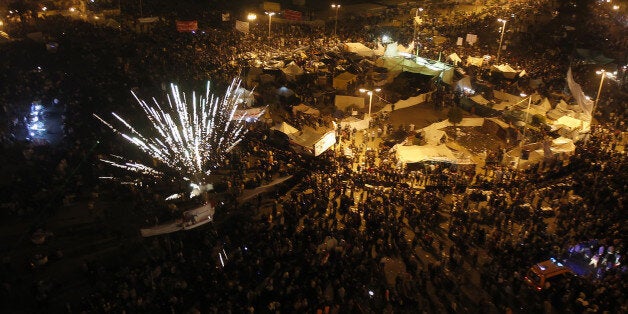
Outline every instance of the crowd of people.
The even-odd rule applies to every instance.
[[[379,132],[377,124],[365,134],[347,131],[335,152],[349,146],[355,153],[351,158],[330,151],[316,159],[273,146],[272,132],[263,122],[251,125],[251,136],[234,152],[230,174],[223,183],[234,198],[252,183],[252,187],[290,173],[298,179],[296,186],[280,186],[275,192],[244,204],[226,202],[209,228],[140,241],[146,250],[131,257],[128,265],[109,265],[95,260],[83,263],[84,274],[94,284],[88,297],[67,303],[68,311],[162,311],[167,308],[175,312],[323,312],[339,313],[392,310],[396,312],[488,312],[492,310],[540,310],[544,303],[575,312],[627,312],[625,267],[626,244],[622,235],[626,157],[615,149],[622,143],[623,123],[599,124],[566,164],[555,162],[523,172],[498,166],[481,173],[444,164],[430,165],[411,171],[399,167],[394,155],[376,146],[389,131]],[[251,53],[268,60],[307,45],[309,56],[332,49],[340,41],[360,41],[373,44],[379,29],[375,26],[365,34],[363,25],[373,25],[399,15],[405,8],[379,16],[360,16],[339,22],[338,39],[321,40],[320,30],[311,26],[291,27],[290,35],[268,39],[215,28],[198,34],[178,34],[166,22],[143,34],[95,27],[87,23],[58,18],[36,21],[54,33],[60,49],[55,53],[45,51],[42,46],[23,42],[0,47],[4,53],[0,100],[6,129],[2,129],[3,165],[19,165],[3,169],[3,215],[32,218],[38,228],[58,209],[69,194],[85,199],[95,191],[109,193],[95,178],[106,169],[96,161],[101,153],[125,155],[115,139],[88,117],[111,111],[130,114],[128,89],[159,93],[171,79],[191,85],[209,77],[219,85],[227,83],[249,64]],[[592,239],[618,253],[621,266],[605,270],[603,276],[575,277],[540,294],[526,287],[523,278],[529,266],[553,256],[565,256],[571,247]],[[37,146],[12,136],[12,128],[25,127],[14,119],[26,115],[18,104],[36,100],[64,107],[64,144]],[[487,32],[485,25],[501,16],[540,8],[549,15],[553,14],[545,1],[494,8],[475,15],[432,20],[433,28],[445,36]],[[504,58],[545,82],[548,91],[555,90],[563,78],[569,60],[557,57],[555,65],[547,66],[547,59],[567,52],[559,49],[526,54],[509,49]],[[137,211],[151,218],[163,210],[152,197],[139,190],[135,192]],[[440,47],[427,43],[424,53],[435,59],[440,51],[462,51],[451,43]],[[8,271],[2,274],[3,297],[11,297],[16,277]],[[34,289],[41,306],[45,306],[52,289],[38,283]],[[323,125],[298,115],[290,117],[298,125]],[[481,45],[465,48],[464,55],[478,55],[487,48]],[[556,208],[553,220],[544,219],[541,206]],[[608,108],[620,108],[621,96],[613,96]],[[483,202],[472,195],[472,189],[491,196]],[[625,114],[625,109],[613,113],[619,122]],[[517,211],[526,204],[531,208],[525,215]],[[410,40],[412,29],[402,32]],[[369,146],[374,158],[365,157]],[[477,273],[480,277],[479,285],[472,279]]]

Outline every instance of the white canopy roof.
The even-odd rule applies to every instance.
[[[451,150],[445,145],[436,145],[414,146],[404,146],[397,144],[394,148],[396,151],[396,156],[398,161],[404,164],[409,163],[413,163],[425,161],[433,161],[450,162],[454,163],[458,161]]]
[[[276,130],[285,134],[288,135],[296,133],[300,132],[299,131],[299,130],[285,122],[283,122],[279,124],[270,128],[273,130]]]

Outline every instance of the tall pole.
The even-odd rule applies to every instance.
[[[496,63],[499,65],[501,50],[502,50],[502,46],[505,29],[507,20],[503,19],[498,19],[498,21],[503,23],[500,39],[499,44],[498,50],[497,52]]]
[[[525,137],[527,128],[527,122],[529,117],[529,113],[531,104],[532,95],[530,95],[528,99],[528,105],[527,107],[525,120],[524,122],[526,123],[524,127],[523,136],[523,137],[525,141]]]
[[[591,112],[591,119],[593,119],[593,115],[597,107],[600,97],[603,85],[604,79],[606,75],[606,71],[605,70],[601,70],[596,73],[601,74],[601,78],[597,94],[595,102]]]
[[[335,9],[335,15],[334,32],[334,38],[337,34],[337,28],[338,18],[338,14],[339,8],[342,6],[339,4],[332,4],[331,7]]]
[[[424,8],[417,8],[415,12],[415,17],[413,22],[414,26],[414,33],[413,40],[417,42],[415,42],[416,50],[416,54],[417,56],[419,55],[419,51],[418,32],[418,22],[417,17],[419,17],[419,12],[421,11],[422,13],[423,9]]]
[[[368,92],[369,98],[369,109],[368,114],[369,118],[371,117],[371,113],[372,103],[373,92],[371,91]]]
[[[368,96],[369,94],[369,103],[368,116],[370,119],[371,115],[372,102],[373,94],[374,92],[378,92],[382,90],[379,88],[377,88],[373,90],[369,90],[361,88],[361,89],[358,90],[362,93],[367,93]]]
[[[271,30],[272,16],[275,15],[275,12],[265,12],[268,16],[269,17],[268,22],[268,36],[270,39],[271,35]]]

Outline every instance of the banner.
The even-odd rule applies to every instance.
[[[223,22],[228,21],[230,21],[230,13],[226,12],[228,13],[222,13],[222,20]]]
[[[594,101],[587,98],[582,90],[580,85],[574,81],[571,68],[569,68],[567,74],[567,83],[570,91],[574,99],[589,119],[591,119],[592,110],[593,110]]]
[[[462,37],[458,37],[457,40],[456,45],[461,46],[463,45],[463,39]]]
[[[285,10],[284,11],[284,18],[287,20],[298,21],[302,20],[302,13],[299,11],[291,10],[287,9]]]
[[[477,35],[473,34],[467,34],[466,37],[466,42],[467,42],[471,45],[475,45],[473,44],[477,42]]]
[[[247,33],[249,32],[249,22],[242,21],[236,20],[235,27],[235,29],[246,34]]]
[[[192,32],[197,30],[198,28],[197,22],[198,21],[195,20],[191,21],[176,21],[176,25],[177,31],[182,32]]]
[[[141,23],[152,23],[157,22],[159,18],[157,17],[147,17],[143,18],[138,18],[138,22]]]

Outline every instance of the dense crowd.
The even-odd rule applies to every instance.
[[[412,171],[398,167],[394,154],[375,148],[367,159],[367,148],[388,133],[388,126],[377,125],[363,134],[347,131],[337,149],[315,160],[273,145],[271,130],[261,122],[252,126],[252,135],[234,154],[230,176],[225,177],[226,190],[235,197],[248,187],[256,186],[282,175],[293,174],[301,180],[294,186],[245,204],[226,203],[213,226],[193,232],[173,234],[143,241],[148,252],[135,263],[118,267],[87,260],[82,269],[93,285],[92,295],[67,305],[74,311],[133,312],[171,310],[175,312],[324,312],[339,313],[392,310],[396,312],[488,312],[495,309],[540,310],[543,302],[575,312],[627,311],[625,269],[611,268],[600,277],[577,278],[539,294],[526,287],[522,278],[530,265],[553,256],[565,256],[574,245],[595,238],[600,246],[618,253],[625,268],[626,248],[623,233],[626,155],[615,151],[626,125],[620,123],[597,126],[566,163],[551,162],[524,172],[497,166],[478,172],[443,164],[432,164]],[[11,169],[4,167],[3,195],[9,216],[36,217],[40,227],[69,194],[85,197],[102,188],[95,179],[104,169],[96,161],[98,153],[122,154],[124,148],[87,118],[92,114],[113,111],[130,114],[128,89],[156,92],[172,79],[190,85],[210,77],[222,85],[241,73],[252,53],[266,60],[307,47],[308,56],[335,49],[335,40],[321,40],[316,27],[290,27],[290,36],[277,36],[269,40],[218,29],[196,34],[177,34],[164,22],[143,35],[125,31],[111,35],[112,30],[64,19],[49,18],[45,23],[50,30],[58,30],[59,52],[49,53],[26,42],[3,47],[2,74],[1,95],[2,117],[9,127],[2,131],[3,164],[20,165]],[[30,103],[35,98],[51,104],[55,98],[64,108],[64,146],[34,146],[12,137],[12,128],[25,127],[14,119],[25,114],[16,103]],[[487,32],[484,25],[512,12],[539,9],[552,14],[544,1],[512,5],[508,12],[491,8],[476,15],[440,20],[433,28],[445,36]],[[505,58],[546,82],[548,90],[554,90],[563,79],[568,60],[559,58],[555,65],[547,66],[547,60],[566,51],[544,51],[530,55],[509,50]],[[339,39],[373,44],[378,28],[371,29],[367,38],[361,25],[375,25],[401,13],[393,10],[382,16],[359,16],[339,23]],[[146,191],[136,191],[138,212],[150,217],[162,210]],[[299,114],[285,117],[299,126],[324,124]],[[435,58],[440,51],[462,51],[450,44],[441,48],[427,44],[427,55]],[[51,288],[37,285],[35,294],[43,307]],[[11,296],[10,288],[16,278],[3,271],[4,296]],[[541,208],[548,205],[557,211],[551,224],[543,217]],[[466,49],[461,55],[476,55],[487,48],[481,45]],[[353,149],[353,157],[337,157],[344,146]],[[486,201],[470,191],[481,191],[490,196]],[[479,273],[480,287],[470,278]],[[626,112],[617,111],[618,122]],[[306,87],[299,96],[308,97]],[[608,98],[621,102],[620,95]]]

